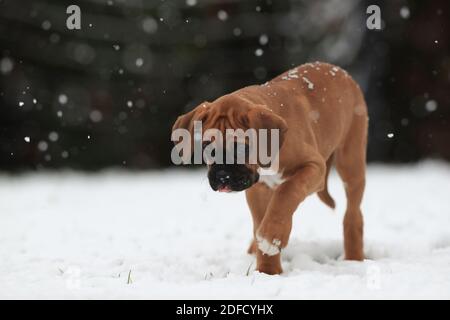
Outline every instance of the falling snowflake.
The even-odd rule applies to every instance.
[[[240,36],[242,34],[242,30],[239,28],[237,27],[233,29],[233,35],[236,36]]]
[[[150,17],[146,17],[146,18],[142,20],[142,28],[144,31],[145,32],[149,34],[155,33],[157,31],[158,27],[157,21]]]
[[[267,44],[269,40],[267,35],[265,34],[261,34],[263,35],[260,35],[259,39],[259,43],[262,45],[266,45]]]
[[[91,112],[89,116],[91,120],[91,121],[96,123],[102,121],[103,117],[102,113],[98,110],[95,110],[91,111]]]
[[[48,137],[50,141],[54,142],[58,141],[59,137],[58,133],[54,131],[53,131],[49,133]]]
[[[438,106],[436,101],[434,100],[430,100],[426,102],[425,107],[428,112],[434,112],[437,108]]]
[[[143,58],[137,58],[135,62],[136,66],[138,67],[142,67],[144,63],[144,62]]]
[[[264,52],[263,49],[259,48],[255,50],[255,55],[259,57],[260,56],[262,56]]]
[[[42,29],[47,30],[49,30],[51,27],[51,22],[47,20],[45,20],[44,22],[43,20],[41,27],[42,25]]]
[[[219,12],[218,10],[217,17],[220,19],[218,20],[224,21],[228,19],[228,13],[224,10],[220,10]]]
[[[7,57],[5,57],[0,60],[0,72],[3,74],[7,74],[11,72],[14,66],[14,65],[13,61],[9,58]]]
[[[40,141],[38,144],[38,150],[42,152],[45,152],[48,148],[48,143],[45,141]]]
[[[31,140],[29,136],[25,136],[24,139],[24,140],[26,143],[30,143]]]
[[[63,94],[61,94],[58,96],[58,100],[61,105],[63,105],[67,103],[68,102],[68,98],[67,95]]]
[[[404,6],[402,8],[401,6],[400,12],[400,16],[404,19],[408,19],[410,15],[410,11],[408,7]]]

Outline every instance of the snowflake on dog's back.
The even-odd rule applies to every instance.
[[[314,89],[314,85],[308,78],[304,77],[302,77],[303,81],[306,82],[307,86],[309,90],[313,90]]]
[[[332,66],[331,69],[330,71],[329,69],[329,73],[334,77],[339,73],[342,72],[346,78],[347,77],[349,76],[349,75],[347,71],[336,66]],[[326,72],[325,74],[327,74]]]
[[[283,80],[287,80],[298,79],[299,77],[297,73],[298,73],[298,69],[296,68],[289,70],[287,74],[288,75],[282,76],[282,78]]]

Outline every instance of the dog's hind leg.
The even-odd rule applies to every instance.
[[[343,222],[345,258],[349,260],[364,260],[363,247],[363,218],[360,206],[362,201],[365,185],[366,155],[367,133],[367,115],[358,114],[354,116],[350,129],[343,144],[337,149],[336,156],[336,168],[344,183],[347,200],[347,207]]]
[[[271,198],[273,191],[268,187],[263,184],[259,183],[246,190],[246,199],[252,215],[253,225],[253,238],[247,252],[251,254],[255,254],[257,249],[255,237],[256,232],[263,218],[269,202]]]

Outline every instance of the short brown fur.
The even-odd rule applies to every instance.
[[[280,249],[287,245],[292,225],[292,217],[298,206],[307,196],[317,192],[321,200],[333,209],[335,204],[327,189],[327,176],[333,162],[344,183],[347,199],[347,207],[344,219],[344,246],[346,259],[355,260],[363,260],[363,220],[360,207],[365,185],[365,166],[368,120],[366,104],[359,86],[344,70],[326,63],[308,63],[284,73],[265,84],[246,87],[224,96],[210,103],[206,102],[177,120],[174,127],[192,129],[192,120],[204,120],[204,129],[249,128],[279,128],[282,133],[282,144],[279,155],[280,167],[284,182],[273,189],[260,182],[246,190],[246,197],[253,219],[254,239],[248,251],[257,255],[257,270],[270,274],[278,274],[282,272],[280,254],[270,255],[265,254],[259,249],[256,240],[256,235],[272,244],[273,239],[281,240]]]

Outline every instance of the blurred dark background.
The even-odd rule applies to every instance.
[[[211,100],[246,85],[264,82],[295,65],[318,60],[334,63],[348,70],[365,91],[370,113],[369,161],[396,162],[409,162],[431,157],[450,160],[450,2],[446,0],[423,1],[293,0],[228,0],[224,1],[202,0],[164,1],[155,0],[0,0],[0,170],[14,170],[64,167],[91,170],[112,166],[132,168],[154,168],[170,166],[170,128],[177,116],[205,100]],[[366,29],[366,9],[371,3],[381,6],[382,30],[378,31]],[[66,25],[66,9],[71,3],[81,6],[82,30],[67,30]]]

